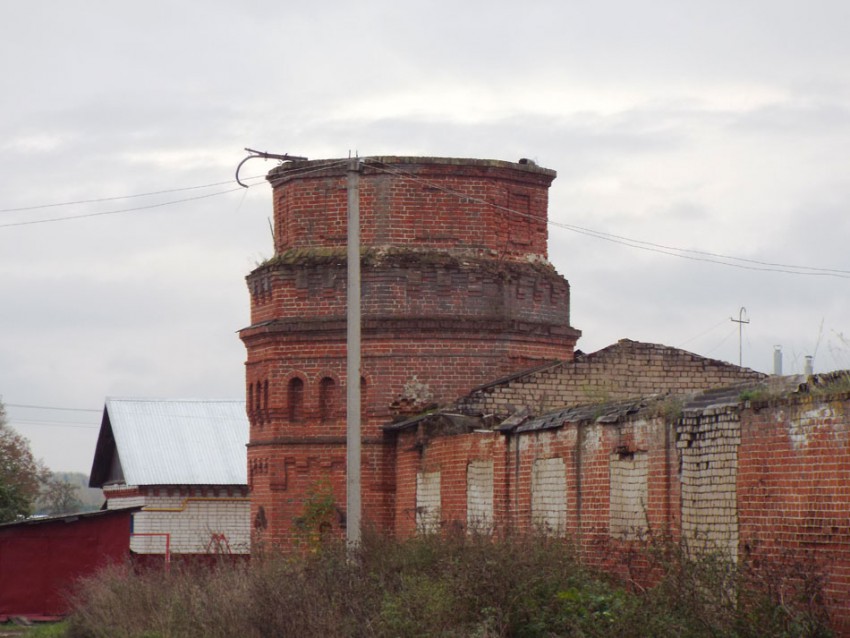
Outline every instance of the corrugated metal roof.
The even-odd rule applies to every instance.
[[[646,407],[652,401],[657,400],[657,397],[646,397],[613,402],[574,406],[529,419],[517,427],[513,431],[520,433],[561,428],[567,423],[581,423],[594,422],[610,424],[618,422]]]
[[[247,485],[247,469],[246,448],[249,438],[249,426],[244,401],[230,400],[172,400],[117,398],[107,398],[105,410],[113,435],[126,485]]]

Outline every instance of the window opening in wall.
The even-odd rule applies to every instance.
[[[263,384],[263,395],[262,404],[261,408],[263,412],[263,418],[268,419],[269,401],[269,383],[267,379]],[[257,390],[258,398],[259,402],[259,384],[258,382]]]
[[[319,392],[319,401],[320,417],[323,422],[332,419],[337,409],[337,388],[334,379],[326,377],[320,381]]]
[[[297,422],[303,419],[304,383],[302,379],[296,377],[289,380],[288,391],[289,422]]]

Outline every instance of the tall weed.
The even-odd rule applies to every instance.
[[[744,638],[766,635],[809,638],[828,636],[815,576],[807,580],[796,565],[796,587],[777,590],[779,566],[773,573],[736,566],[710,556],[694,560],[674,545],[651,546],[646,555],[659,575],[653,587],[641,592],[583,567],[570,543],[543,536],[513,536],[496,538],[461,534],[429,535],[398,542],[367,533],[358,552],[348,553],[342,541],[328,540],[312,552],[255,554],[250,565],[222,564],[214,568],[182,566],[167,573],[155,569],[139,573],[129,567],[110,567],[79,585],[66,634],[71,638],[125,637],[129,638],[310,636],[356,638],[498,637],[535,638],[566,636],[634,638],[650,636]],[[803,596],[788,596],[792,589]]]

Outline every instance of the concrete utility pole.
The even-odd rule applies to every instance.
[[[361,538],[361,385],[361,311],[359,186],[361,165],[358,157],[350,160],[347,176],[347,191],[348,203],[347,212],[347,407],[346,501],[347,505],[346,538],[349,548],[359,545]]]
[[[742,365],[742,325],[750,323],[749,319],[742,319],[747,313],[745,307],[741,307],[739,311],[739,319],[730,318],[731,321],[739,324],[739,367],[743,366]]]

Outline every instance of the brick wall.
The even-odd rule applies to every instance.
[[[167,540],[171,554],[250,554],[250,503],[245,489],[237,487],[160,488],[144,487],[123,488],[106,486],[104,490],[109,510],[142,505],[142,510],[133,514],[133,526],[129,549],[138,554],[165,554]]]
[[[394,504],[396,460],[385,444],[380,427],[395,417],[418,413],[434,404],[450,403],[485,381],[550,361],[571,358],[579,333],[569,324],[569,284],[546,260],[548,189],[556,173],[536,166],[485,160],[391,157],[365,160],[360,176],[362,325],[362,366],[364,457],[363,519],[381,529],[393,530],[398,512]],[[255,525],[273,542],[287,542],[310,489],[328,480],[343,513],[346,364],[346,161],[289,162],[269,173],[274,195],[275,255],[247,277],[251,300],[251,325],[239,333],[247,349],[246,400],[251,427],[248,455]]]
[[[805,395],[755,404],[741,413],[741,441],[738,450],[737,501],[739,552],[757,564],[783,563],[801,571],[815,566],[826,576],[826,590],[838,635],[850,636],[850,393],[824,397]]]
[[[733,405],[686,410],[677,427],[677,445],[681,468],[680,478],[681,484],[682,536],[690,550],[697,552],[712,551],[736,561],[738,553],[738,517],[736,492],[738,476],[738,449],[741,442],[741,425],[739,419],[739,405]]]
[[[628,398],[668,392],[685,393],[747,381],[764,380],[765,374],[663,345],[643,343],[624,339],[615,344],[592,354],[578,356],[572,361],[558,363],[541,370],[516,376],[478,388],[462,401],[461,405],[465,411],[506,415],[521,407],[528,407],[536,415],[571,405],[608,402]]]
[[[837,636],[850,634],[850,394],[811,395],[795,393],[757,402],[741,402],[735,389],[722,402],[694,400],[678,415],[661,400],[644,400],[570,409],[529,420],[512,431],[448,435],[424,420],[397,435],[397,522],[403,521],[402,512],[416,510],[415,494],[410,493],[417,472],[429,471],[440,480],[440,526],[444,529],[469,525],[471,504],[481,497],[480,469],[493,463],[493,529],[542,530],[559,533],[576,542],[588,561],[634,577],[642,565],[635,563],[629,547],[653,534],[684,540],[690,552],[714,552],[764,571],[764,579],[774,588],[791,588],[808,572],[824,577],[826,600]],[[415,532],[415,526],[398,524],[396,530],[403,535]]]
[[[309,513],[307,503],[316,497],[330,496],[335,504],[335,511],[327,522],[332,532],[343,534],[346,523],[345,503],[346,487],[345,478],[346,454],[344,437],[320,437],[300,438],[293,437],[261,443],[249,443],[249,483],[251,491],[252,509],[251,519],[253,532],[257,541],[288,546],[301,537],[300,523]],[[386,445],[380,440],[366,439],[362,445],[363,463],[361,467],[363,524],[381,529],[389,529],[392,522],[393,488],[395,460]]]
[[[458,247],[484,252],[494,251],[508,259],[523,259],[527,254],[546,256],[548,188],[557,173],[534,165],[487,160],[422,157],[381,157],[363,161],[360,186],[362,241],[365,245],[417,245],[442,251]],[[294,248],[345,246],[347,199],[346,195],[347,162],[343,160],[320,160],[287,163],[271,171],[268,177],[274,188],[275,252],[279,254]]]
[[[418,533],[432,533],[440,530],[441,512],[441,473],[437,471],[427,472],[422,471],[416,474],[416,528]]]
[[[494,461],[490,459],[469,461],[467,468],[467,484],[466,488],[467,500],[467,517],[466,524],[468,529],[481,533],[490,533],[493,529],[495,508],[494,507]]]
[[[472,507],[492,509],[492,529],[497,530],[541,531],[577,539],[588,552],[617,540],[642,538],[650,527],[658,532],[677,532],[679,519],[677,466],[673,430],[662,417],[647,418],[645,413],[630,414],[626,409],[617,419],[593,417],[590,411],[581,418],[566,416],[541,428],[505,434],[493,431],[477,431],[466,434],[447,435],[431,430],[427,420],[396,435],[396,533],[404,537],[415,532],[414,515],[420,506],[417,482],[424,472],[440,480],[440,528],[469,528],[478,518]]]
[[[531,493],[531,525],[541,533],[548,534],[565,535],[567,527],[567,492],[566,469],[564,459],[560,457],[538,458],[532,462],[531,481],[530,489]]]
[[[648,455],[646,451],[615,451],[610,458],[609,534],[613,537],[631,540],[645,537],[648,530],[647,514],[648,500]]]

